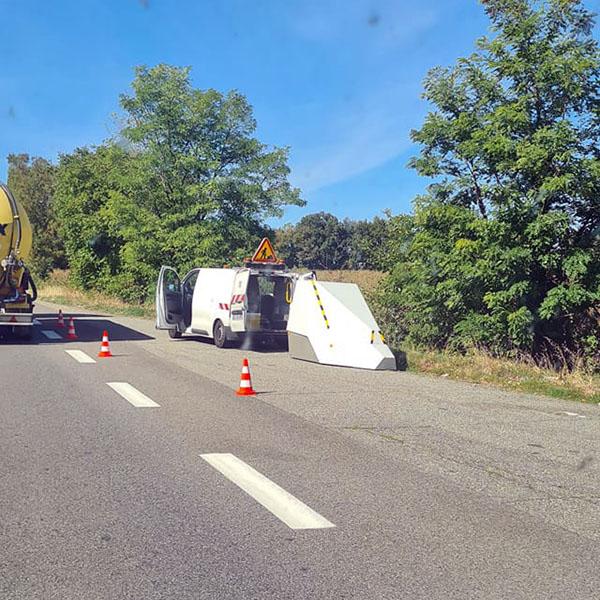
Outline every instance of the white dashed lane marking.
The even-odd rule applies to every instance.
[[[110,387],[135,407],[158,407],[161,406],[128,383],[124,382],[109,382],[106,384]]]
[[[201,457],[258,502],[292,529],[318,529],[335,527],[335,525],[309,507],[285,490],[232,454],[202,454]]]
[[[51,330],[42,330],[42,332],[41,332],[45,337],[49,339],[54,340],[62,339],[62,336],[56,332]]]
[[[78,350],[65,350],[65,352],[73,358],[79,363],[88,364],[95,363],[96,361],[88,355],[82,351]]]
[[[578,413],[566,411],[562,411],[559,413],[556,414],[563,414],[571,417],[586,418],[585,415],[582,415]]]

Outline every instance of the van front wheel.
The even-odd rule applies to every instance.
[[[219,348],[223,348],[227,346],[227,341],[225,327],[221,320],[216,320],[213,327],[213,337],[215,346]]]

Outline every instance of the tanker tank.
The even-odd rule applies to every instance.
[[[11,333],[21,338],[30,338],[32,333],[33,317],[33,309],[37,294],[36,288],[26,263],[30,255],[32,247],[32,229],[26,212],[7,187],[0,183],[0,335]]]

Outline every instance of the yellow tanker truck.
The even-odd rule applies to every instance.
[[[32,232],[30,223],[26,213],[6,186],[0,183],[0,336],[11,334],[24,339],[28,339],[32,336],[33,316],[33,308],[37,295],[37,290],[25,262],[28,258],[32,248]]]

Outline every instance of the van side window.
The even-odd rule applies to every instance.
[[[184,285],[184,292],[187,294],[192,294],[196,285],[196,284],[198,277],[198,271],[194,272],[185,280]]]
[[[192,305],[194,289],[198,278],[198,271],[194,271],[186,277],[183,283],[182,288],[183,293],[182,296],[183,320],[186,327],[191,326],[192,316]]]
[[[259,288],[261,296],[269,295],[273,295],[275,284],[274,280],[272,278],[264,277],[259,277]]]
[[[180,292],[181,287],[180,280],[176,272],[170,269],[166,269],[164,276],[164,282],[165,290],[170,293],[176,293]]]

